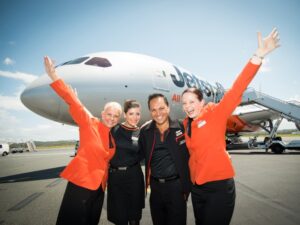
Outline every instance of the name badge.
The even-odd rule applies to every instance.
[[[197,127],[198,125],[198,129],[199,128],[203,127],[206,123],[206,121],[205,120],[201,120],[200,122],[199,120]]]
[[[181,130],[177,130],[176,133],[176,137],[177,137],[183,134]]]

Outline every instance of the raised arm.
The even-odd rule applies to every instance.
[[[45,70],[48,75],[52,80],[53,82],[59,79],[59,76],[58,76],[54,67],[54,64],[52,60],[47,56],[45,56],[44,59],[44,64]]]
[[[236,79],[231,88],[227,91],[219,104],[219,109],[222,113],[223,116],[227,118],[234,110],[239,104],[242,98],[243,93],[258,71],[264,57],[275,49],[279,47],[279,38],[278,33],[275,27],[268,36],[263,39],[260,32],[257,33],[258,39],[258,47],[254,54],[250,60],[250,63],[247,64],[240,74]]]
[[[260,31],[257,33],[258,43],[258,47],[256,51],[251,59],[251,63],[259,65],[264,57],[275,49],[279,47],[279,34],[276,28],[274,28],[268,36],[263,39]]]
[[[61,79],[56,72],[53,61],[47,56],[44,57],[44,62],[45,70],[48,75],[53,82],[50,85],[54,90],[69,106],[69,110],[70,114],[75,122],[80,126],[83,126],[89,123],[90,119],[92,116],[88,110],[84,107],[78,98],[76,92]]]

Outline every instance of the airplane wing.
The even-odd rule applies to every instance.
[[[231,134],[233,133],[248,132],[252,132],[256,131],[260,129],[263,129],[269,133],[270,133],[273,128],[273,121],[280,118],[281,117],[280,113],[259,105],[255,104],[251,105],[239,107],[238,107],[230,118],[228,119],[227,124],[227,133]]]

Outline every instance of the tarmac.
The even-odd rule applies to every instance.
[[[275,154],[261,150],[230,151],[236,174],[235,179],[237,192],[237,196],[235,209],[231,224],[234,225],[293,225],[300,224],[300,151],[287,151],[279,156]],[[67,164],[73,157],[73,149],[54,149],[34,152],[10,154],[4,157],[0,157],[0,225],[50,225],[55,224],[56,219],[66,184],[65,180],[59,178],[59,174]],[[150,190],[148,190],[145,209],[143,211],[143,215],[141,225],[145,225],[152,224],[149,206],[149,196]],[[194,225],[194,219],[191,198],[189,198],[188,205],[188,212],[187,225]],[[106,201],[105,199],[99,224],[112,224],[107,221],[106,213]]]

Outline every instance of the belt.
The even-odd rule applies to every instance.
[[[176,176],[173,176],[165,178],[158,178],[151,176],[151,180],[152,179],[160,183],[164,183],[175,180],[179,178],[179,175],[174,175]]]
[[[193,186],[196,188],[200,188],[200,189],[205,187],[205,188],[209,187],[213,187],[214,189],[218,188],[227,187],[229,185],[234,185],[234,178],[228,178],[228,179],[212,181],[210,181],[200,185],[196,183]]]
[[[125,166],[115,167],[111,165],[109,169],[110,172],[123,171],[125,171],[130,168],[133,167],[139,163],[137,162],[134,164],[129,166]]]

